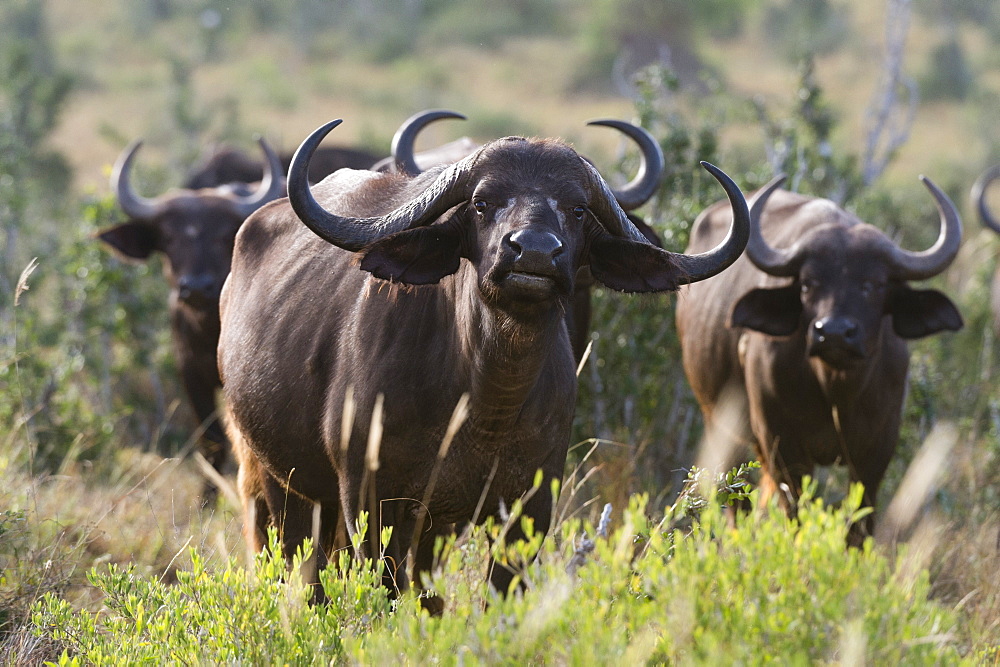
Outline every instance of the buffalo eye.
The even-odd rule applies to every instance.
[[[488,208],[488,203],[482,200],[478,200],[473,203],[473,205],[477,213],[481,215],[485,214]]]
[[[586,213],[586,207],[582,206],[576,206],[571,209],[572,213],[576,219],[581,220],[583,219]]]
[[[808,294],[814,290],[816,286],[816,282],[813,280],[807,279],[802,281],[800,287],[800,291],[803,295]]]
[[[881,285],[875,282],[871,281],[864,281],[861,286],[861,291],[863,296],[869,298],[873,296],[880,291]]]

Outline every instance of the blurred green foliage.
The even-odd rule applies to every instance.
[[[51,216],[65,200],[44,195],[48,187],[62,193],[69,185],[69,168],[63,156],[47,147],[46,140],[55,127],[71,90],[72,78],[56,64],[45,21],[44,4],[18,0],[12,0],[0,6],[0,24],[14,29],[0,43],[0,225],[3,231],[0,242],[0,321],[8,323],[15,278],[34,253],[53,250],[53,240],[34,226],[27,228],[32,216]],[[22,247],[21,236],[27,234],[29,247]]]
[[[933,51],[927,68],[920,80],[920,90],[927,100],[939,100],[943,99],[964,100],[971,94],[975,86],[975,75],[968,62],[961,44],[958,39],[956,35],[938,45]]]
[[[850,4],[831,0],[786,0],[779,3],[770,4],[766,9],[764,19],[766,34],[790,62],[797,62],[806,57],[829,54],[842,46],[849,37],[850,27],[849,14]]]

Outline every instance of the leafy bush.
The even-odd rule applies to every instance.
[[[168,418],[167,392],[177,395],[169,348],[165,284],[158,276],[150,275],[149,264],[132,265],[117,260],[93,237],[98,228],[110,226],[120,216],[112,199],[90,201],[82,210],[83,220],[63,232],[62,247],[42,264],[28,280],[32,288],[22,294],[20,304],[11,311],[17,337],[12,342],[12,357],[0,362],[0,417],[12,427],[20,421],[32,445],[29,455],[36,472],[54,471],[72,450],[71,459],[96,459],[119,442],[177,450],[187,436],[183,427],[168,427],[160,432]]]
[[[570,574],[566,570],[581,538],[594,528],[575,519],[563,522],[525,578],[527,592],[482,604],[482,585],[459,583],[484,574],[468,560],[482,556],[484,534],[478,530],[464,545],[450,540],[443,548],[451,555],[432,579],[433,588],[447,597],[448,608],[442,618],[428,618],[412,593],[392,604],[379,586],[380,569],[339,554],[339,575],[329,569],[321,576],[330,604],[309,607],[309,593],[295,574],[301,555],[290,575],[281,561],[264,552],[248,570],[230,561],[213,570],[192,553],[192,571],[180,573],[173,587],[117,567],[91,573],[91,581],[107,595],[102,613],[84,613],[52,595],[34,606],[34,630],[66,645],[65,659],[91,663],[115,662],[125,655],[132,662],[228,662],[320,664],[343,660],[369,663],[446,661],[579,663],[698,662],[756,662],[769,655],[791,664],[831,661],[891,664],[960,661],[953,613],[928,598],[927,572],[909,572],[904,557],[895,562],[871,547],[844,549],[847,530],[859,507],[862,489],[855,487],[841,509],[828,510],[807,491],[793,520],[778,512],[759,511],[731,526],[719,503],[705,503],[691,529],[682,531],[647,519],[645,498],[634,497],[615,532],[597,541],[587,563]]]

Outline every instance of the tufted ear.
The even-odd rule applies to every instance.
[[[902,286],[892,290],[886,305],[886,311],[892,317],[893,329],[901,338],[912,339],[919,338],[945,330],[957,331],[963,327],[962,318],[956,307],[947,296],[936,290],[915,290],[907,286]]]
[[[158,248],[159,236],[157,229],[151,224],[139,222],[127,222],[122,224],[102,231],[97,234],[97,238],[108,244],[127,258],[141,260],[145,260]]]
[[[786,336],[791,334],[798,328],[802,312],[802,308],[798,284],[777,288],[759,288],[751,290],[745,294],[736,302],[731,313],[729,325],[733,327],[742,327],[774,336]]]
[[[629,293],[644,292],[674,291],[678,289],[683,274],[674,262],[671,254],[657,247],[604,233],[597,233],[590,239],[590,268],[594,278],[611,289]]]
[[[362,269],[381,279],[415,285],[438,283],[443,277],[455,273],[459,268],[461,256],[461,233],[459,225],[436,224],[399,232],[378,240],[362,250],[363,258],[360,265]]]

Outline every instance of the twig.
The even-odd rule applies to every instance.
[[[575,551],[568,564],[566,569],[568,573],[575,574],[580,567],[586,563],[587,556],[594,551],[596,545],[595,541],[583,535],[579,541]],[[607,539],[612,509],[612,505],[608,502],[604,507],[600,518],[596,533],[596,538]]]

